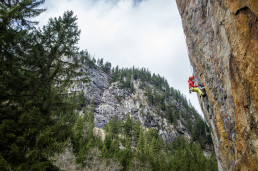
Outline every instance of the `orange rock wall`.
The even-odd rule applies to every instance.
[[[258,93],[257,89],[258,77],[258,26],[257,22],[258,8],[258,0],[176,0],[181,17],[189,53],[189,57],[194,70],[196,81],[205,86],[208,96],[203,99],[199,99],[205,117],[211,127],[213,140],[218,163],[219,170],[258,170],[258,114],[257,110],[258,102]]]

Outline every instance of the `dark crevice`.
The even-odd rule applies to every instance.
[[[241,12],[244,11],[249,11],[251,9],[249,7],[245,6],[237,10],[234,14],[237,15]]]

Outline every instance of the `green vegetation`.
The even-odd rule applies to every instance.
[[[72,11],[66,11],[62,17],[50,19],[48,23],[41,29],[37,29],[33,27],[33,23],[27,19],[38,15],[45,10],[37,8],[45,1],[33,0],[19,0],[15,1],[1,1],[1,14],[0,28],[1,32],[0,41],[0,112],[0,160],[1,170],[58,170],[48,159],[53,153],[61,150],[63,142],[70,136],[71,128],[74,121],[74,111],[80,104],[76,104],[77,92],[71,93],[67,91],[72,85],[81,81],[87,81],[83,79],[74,81],[73,80],[82,74],[76,70],[80,67],[79,63],[80,59],[75,57],[79,54],[76,44],[79,39],[80,30],[79,32],[76,22],[77,18],[74,16]],[[63,56],[67,56],[67,60],[63,60]]]
[[[145,68],[140,69],[136,68],[124,68],[120,69],[117,65],[117,67],[112,69],[112,82],[119,81],[120,85],[120,88],[126,88],[134,92],[134,87],[133,80],[137,80],[140,81],[140,88],[146,91],[147,100],[149,105],[155,108],[158,114],[168,119],[169,122],[177,126],[177,121],[181,116],[186,122],[182,124],[188,129],[193,137],[193,141],[198,141],[203,149],[204,149],[206,145],[212,145],[212,140],[210,135],[206,134],[206,132],[209,132],[209,127],[194,108],[187,100],[183,94],[171,87],[169,87],[167,80],[159,75],[153,74]],[[120,96],[117,100],[121,101]],[[191,117],[195,118],[194,121]]]
[[[88,165],[85,162],[87,157],[93,157],[89,152],[93,149],[100,151],[100,160],[106,160],[119,161],[120,165],[116,163],[119,170],[176,170],[174,171],[183,170],[181,171],[190,170],[195,170],[197,171],[202,170],[217,171],[217,163],[214,154],[209,158],[205,158],[202,149],[198,143],[192,141],[188,142],[181,136],[175,139],[172,143],[164,142],[158,134],[158,130],[151,128],[148,130],[143,130],[139,121],[135,123],[127,114],[125,122],[121,121],[115,115],[105,127],[105,131],[106,133],[104,143],[97,138],[92,136],[91,127],[85,125],[93,124],[92,115],[87,111],[83,118],[79,118],[84,121],[84,128],[82,126],[79,132],[86,129],[86,133],[84,137],[81,136],[76,142],[83,142],[79,148],[77,151],[83,151],[83,153],[77,152],[77,162],[83,166]],[[85,160],[81,160],[83,155]],[[84,138],[87,137],[87,140]]]
[[[1,1],[0,18],[0,109],[0,170],[59,170],[50,159],[57,153],[61,153],[70,141],[76,158],[76,163],[87,170],[95,168],[101,170],[111,166],[115,170],[217,170],[215,157],[207,158],[203,155],[201,147],[208,143],[204,133],[205,124],[200,117],[193,127],[190,118],[190,111],[197,115],[196,111],[191,107],[179,92],[169,87],[167,81],[158,75],[152,74],[146,69],[121,69],[116,68],[111,71],[111,63],[107,62],[104,65],[103,58],[97,61],[98,66],[107,73],[113,75],[113,81],[121,81],[121,87],[130,89],[134,93],[134,86],[132,80],[141,79],[142,83],[141,87],[145,87],[146,81],[151,83],[159,90],[153,93],[150,86],[147,93],[149,103],[164,113],[172,124],[180,117],[178,107],[168,99],[173,96],[176,101],[183,101],[185,112],[182,116],[186,118],[188,128],[192,130],[193,140],[189,144],[181,136],[171,143],[163,142],[156,129],[143,130],[139,121],[135,123],[128,114],[125,121],[119,120],[115,115],[105,127],[106,135],[103,143],[99,137],[94,136],[94,101],[86,108],[83,93],[79,91],[69,92],[68,90],[75,85],[87,81],[86,76],[81,74],[81,65],[85,64],[91,67],[95,67],[96,60],[86,51],[79,51],[76,45],[79,39],[80,32],[76,23],[77,18],[73,15],[73,11],[66,11],[62,17],[50,19],[47,25],[40,29],[34,27],[35,22],[29,20],[45,10],[38,8],[45,0],[17,0],[15,1]],[[84,111],[80,116],[77,111]]]

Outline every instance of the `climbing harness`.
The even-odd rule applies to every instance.
[[[199,88],[202,92],[202,93],[206,95],[206,91],[204,92],[203,92],[203,88],[205,91],[205,87],[203,85],[199,85]],[[194,76],[193,68],[191,64],[191,61],[189,60],[190,69],[191,69],[192,76]],[[195,92],[189,88],[189,93],[192,94],[190,93]],[[188,56],[189,56],[189,52],[187,51],[188,52]],[[190,78],[189,77],[189,79],[190,79]]]
[[[199,85],[198,83],[198,88],[202,93],[201,97],[202,95],[202,97],[206,96],[206,94],[205,87],[203,85]],[[194,87],[190,87],[192,88],[189,88],[189,92],[191,95],[191,93],[196,91],[194,91]],[[190,79],[188,80],[191,80],[195,77],[192,76],[188,78]],[[199,94],[199,91],[198,92]]]

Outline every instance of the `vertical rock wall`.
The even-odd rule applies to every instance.
[[[257,89],[258,71],[258,42],[258,26],[257,22],[258,8],[258,0],[177,0],[178,9],[180,13],[188,47],[190,61],[194,69],[194,74],[198,83],[204,85],[208,96],[199,100],[206,119],[211,127],[213,140],[218,163],[219,170],[257,170],[258,157],[258,113],[257,109],[258,103],[258,93]]]

